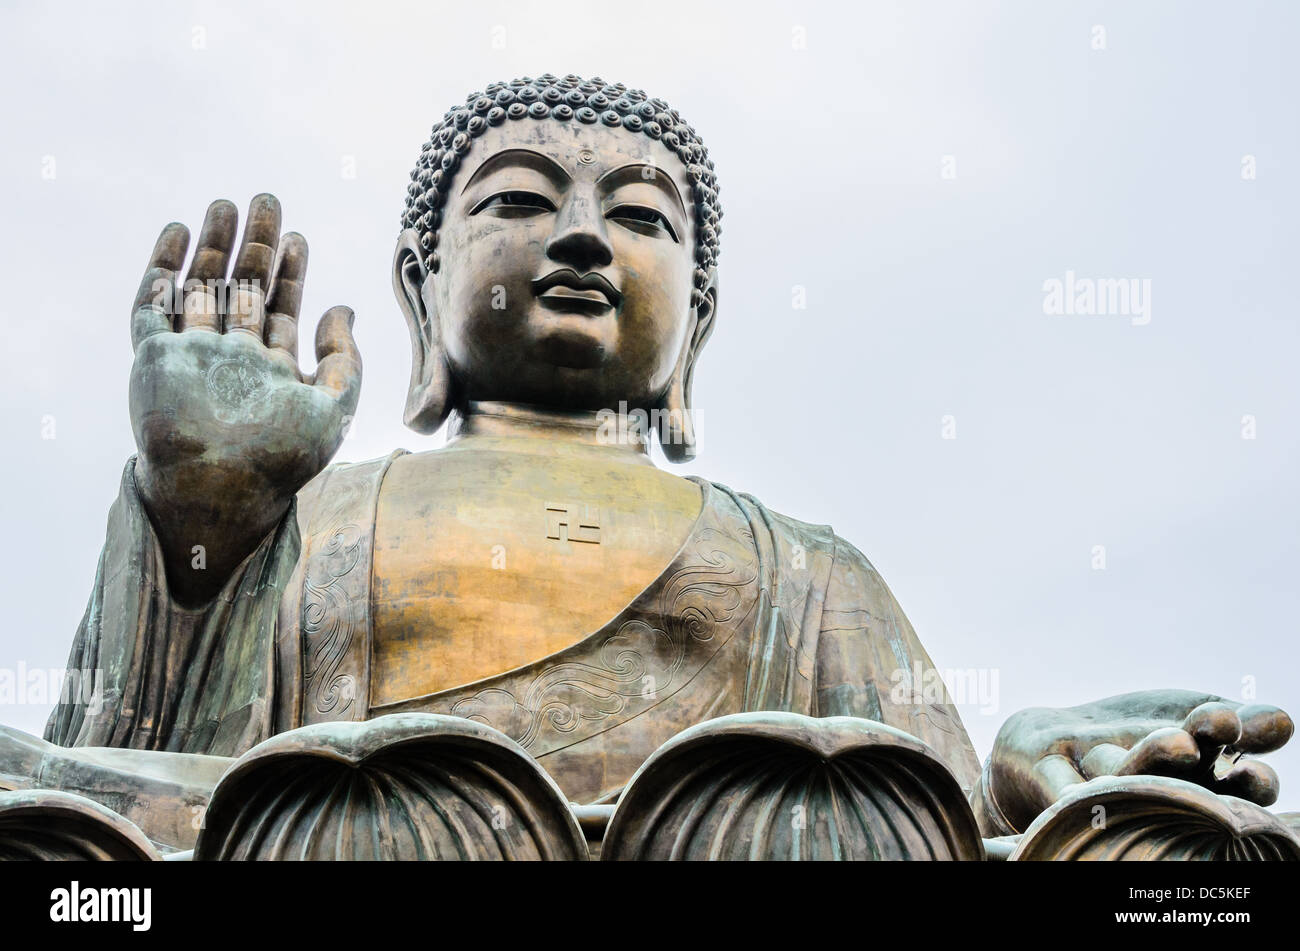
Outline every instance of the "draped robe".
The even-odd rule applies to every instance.
[[[309,723],[363,719],[403,710],[467,716],[505,732],[540,762],[574,802],[612,801],[637,767],[661,744],[696,722],[741,711],[788,711],[817,716],[850,715],[885,722],[929,743],[967,790],[978,779],[979,763],[950,698],[913,682],[918,671],[931,672],[933,665],[887,586],[864,556],[830,529],[776,514],[751,497],[698,478],[704,503],[693,528],[667,568],[608,623],[559,652],[473,683],[381,706],[370,704],[372,560],[376,504],[388,466],[401,451],[381,460],[330,466],[302,490],[281,523],[237,569],[215,600],[198,609],[181,608],[168,593],[161,550],[134,483],[134,458],[126,465],[87,609],[72,646],[68,673],[98,669],[104,685],[102,705],[62,703],[52,713],[44,737],[63,746],[105,746],[235,756],[272,735]]]

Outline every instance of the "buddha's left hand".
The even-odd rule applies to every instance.
[[[1244,705],[1194,691],[1158,690],[1125,694],[1070,708],[1031,708],[1011,716],[999,731],[982,784],[985,804],[1017,832],[1023,830],[1071,786],[1104,775],[1160,775],[1192,781],[1216,793],[1235,796],[1267,807],[1277,801],[1279,782],[1276,772],[1264,763],[1241,757],[1274,751],[1289,741],[1294,729],[1292,718],[1277,707],[1260,704]]]

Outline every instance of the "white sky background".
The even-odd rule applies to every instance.
[[[1138,688],[1178,686],[1238,697],[1251,677],[1258,697],[1300,714],[1297,317],[1300,6],[1284,3],[728,4],[346,3],[7,4],[0,14],[0,187],[5,371],[0,429],[5,544],[0,555],[0,668],[62,667],[92,584],[107,513],[133,443],[127,413],[128,309],[159,227],[176,218],[197,231],[208,202],[272,191],[311,246],[302,341],[330,304],[352,305],[366,374],[356,427],[337,458],[357,460],[438,443],[405,430],[400,419],[409,368],[408,338],[391,293],[389,267],[409,171],[435,118],[489,81],[543,73],[597,75],[667,98],[704,135],[719,174],[724,218],[719,323],[695,378],[703,446],[691,471],[754,494],[778,511],[833,527],[863,550],[889,582],[939,667],[996,670],[997,712],[961,707],[981,757],[1007,715],[1027,705],[1070,705]],[[1151,318],[1044,315],[1044,280],[1077,276],[1151,280]],[[1300,809],[1300,748],[1271,757],[1283,778],[1282,808]],[[0,705],[0,722],[39,734],[50,704]],[[1242,180],[1242,156],[1256,156],[1258,179]],[[1093,25],[1105,26],[1107,50],[1091,49]],[[957,439],[940,438],[943,416],[955,416]],[[1257,418],[1257,439],[1242,439],[1244,415]],[[1092,569],[1094,545],[1106,546],[1106,570]],[[956,179],[941,178],[943,156],[955,157]],[[794,286],[806,288],[806,310],[791,306]],[[56,439],[42,439],[44,417],[54,416]]]

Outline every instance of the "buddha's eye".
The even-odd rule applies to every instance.
[[[470,214],[474,215],[490,209],[495,217],[527,217],[556,210],[554,204],[544,196],[533,192],[516,190],[502,192],[489,196],[474,207]]]
[[[607,217],[637,232],[654,236],[661,236],[665,234],[675,242],[678,240],[676,233],[665,215],[654,208],[640,205],[622,204],[609,211]]]

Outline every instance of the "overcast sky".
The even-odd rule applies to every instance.
[[[401,427],[409,343],[390,289],[389,267],[409,171],[434,119],[489,81],[548,72],[599,75],[669,99],[702,134],[717,165],[724,215],[719,323],[695,377],[702,446],[691,472],[751,493],[782,513],[831,526],[863,550],[888,581],[939,667],[996,674],[996,693],[961,708],[981,757],[1005,716],[1027,705],[1070,705],[1134,689],[1177,686],[1278,703],[1300,716],[1297,376],[1300,7],[1287,3],[853,3],[715,4],[142,3],[99,5],[7,2],[0,14],[0,115],[5,364],[0,440],[6,451],[0,668],[62,667],[91,587],[108,509],[133,444],[127,412],[128,308],[159,227],[176,218],[196,231],[209,201],[272,191],[312,247],[303,324],[338,302],[353,306],[366,375],[356,427],[337,458],[356,460],[438,444]],[[1133,280],[1141,296],[1119,315],[1053,314],[1046,285],[1086,279]],[[1300,810],[1300,747],[1272,757],[1283,778],[1282,807]],[[0,722],[40,733],[48,704],[0,705]]]

